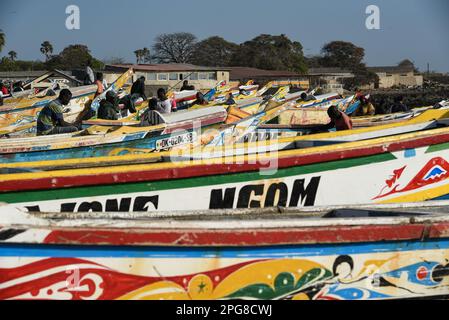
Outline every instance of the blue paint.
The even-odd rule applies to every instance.
[[[407,158],[411,158],[416,156],[416,150],[414,149],[406,149],[404,152],[404,157]]]
[[[424,180],[428,181],[427,180],[436,178],[447,172],[439,166],[435,166],[428,172],[424,178]]]
[[[434,201],[439,200],[449,200],[449,194],[445,194],[445,195],[440,196],[436,198],[430,199],[431,200],[436,200]]]
[[[373,299],[388,298],[392,296],[373,291],[368,289],[360,288],[349,288],[339,289],[340,283],[331,285],[326,293],[326,296],[330,296],[334,295],[347,300]]]
[[[101,246],[67,246],[45,245],[32,245],[0,244],[0,257],[55,257],[104,258],[108,257],[149,258],[248,258],[264,259],[308,257],[315,256],[331,256],[391,252],[407,252],[421,250],[436,250],[449,249],[449,240],[433,240],[429,241],[410,241],[340,244],[318,245],[304,245],[257,247],[216,247],[212,248],[190,247],[185,248],[179,247]]]
[[[124,151],[119,152],[121,155],[128,154],[132,154],[138,152],[143,153],[147,153],[155,149],[157,140],[168,138],[172,135],[169,134],[146,138],[142,138],[147,132],[135,134],[128,137],[121,142],[95,145],[82,147],[49,150],[49,146],[45,146],[35,149],[31,152],[23,152],[11,154],[0,154],[0,163],[7,163],[26,162],[39,161],[56,160],[76,158],[98,157],[105,156],[109,156],[118,149],[139,149],[142,151],[135,150],[134,152]]]
[[[215,87],[214,89],[212,89],[204,95],[204,97],[207,101],[211,101],[214,96],[216,92],[216,91]]]
[[[407,281],[413,283],[420,285],[431,286],[438,284],[438,282],[434,281],[431,276],[433,268],[437,267],[440,264],[436,262],[431,262],[423,261],[425,262],[418,263],[411,265],[386,273],[386,276],[389,277],[401,278],[405,274],[407,277]],[[426,273],[422,279],[418,278],[418,272],[420,269],[426,271]]]
[[[346,114],[350,115],[356,111],[360,104],[360,101],[356,101],[356,102],[349,106],[348,107],[345,112]]]

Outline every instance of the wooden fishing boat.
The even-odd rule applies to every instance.
[[[306,148],[375,139],[414,132],[434,129],[448,125],[449,111],[439,110],[431,110],[416,118],[399,123],[371,128],[362,128],[354,130],[300,136],[295,128],[286,129],[279,125],[259,125],[255,130],[251,130],[251,124],[256,120],[270,119],[270,112],[264,116],[243,120],[220,131],[210,124],[214,122],[221,123],[226,116],[226,112],[220,107],[215,107],[215,111],[211,108],[197,110],[186,112],[181,120],[182,113],[160,119],[163,124],[150,127],[121,127],[117,128],[105,127],[92,127],[86,132],[82,134],[55,136],[42,139],[17,139],[0,142],[0,169],[6,172],[17,169],[28,170],[57,169],[75,167],[87,167],[124,164],[160,162],[164,159],[178,160],[201,159],[264,153]],[[158,151],[156,155],[149,157],[143,155]],[[135,124],[135,122],[124,122],[123,125]],[[111,121],[113,125],[117,125],[117,121]],[[136,155],[136,157],[129,157],[124,155]],[[229,136],[220,136],[225,133]],[[277,113],[272,112],[272,117]]]
[[[422,298],[447,299],[449,295],[449,232],[448,201],[436,203],[343,208],[324,208],[319,211],[289,210],[255,210],[164,213],[109,213],[61,214],[27,213],[6,207],[0,208],[0,299],[17,300],[211,300],[269,300],[376,300]],[[134,207],[145,206],[147,199],[134,202]]]
[[[20,130],[34,126],[40,111],[43,107],[51,101],[57,98],[57,96],[40,98],[36,105],[31,101],[26,103],[22,106],[6,106],[0,107],[0,134],[8,134]],[[86,86],[73,89],[72,90],[73,97],[66,109],[66,110],[74,107],[83,108],[85,104],[93,98],[96,90],[96,86]]]
[[[145,211],[190,210],[200,210],[229,208],[270,207],[274,206],[291,207],[334,205],[347,204],[413,202],[445,198],[449,196],[449,128],[439,128],[379,138],[345,143],[333,143],[329,141],[304,141],[305,148],[297,148],[289,150],[269,152],[238,155],[219,157],[205,155],[202,159],[176,161],[177,156],[187,157],[186,153],[166,155],[173,159],[157,163],[110,166],[107,162],[103,167],[0,174],[0,202],[10,203],[21,209],[55,212],[64,211],[78,212],[91,211],[105,211],[107,203],[128,203],[145,198]],[[14,169],[18,172],[40,164],[17,164]],[[224,150],[228,147],[231,153],[235,146],[225,145]],[[98,159],[89,160],[98,163]],[[172,200],[176,193],[176,201]]]
[[[4,107],[0,108],[0,135],[11,134],[34,134],[38,115],[40,111],[44,106],[57,97],[45,97],[34,103],[32,102],[24,102],[23,105],[11,107]],[[104,91],[104,93],[95,98],[94,97],[97,87],[92,86],[76,88],[72,90],[73,97],[68,106],[64,107],[64,117],[67,122],[75,121],[78,116],[87,106],[94,110],[98,110],[100,101],[105,98],[106,93],[111,90],[118,92],[129,80],[132,76],[134,70],[130,69],[122,75]]]
[[[94,126],[83,132],[77,133],[39,137],[11,139],[0,141],[0,163],[7,163],[50,160],[93,157],[108,156],[115,156],[127,154],[139,154],[148,153],[190,143],[196,142],[198,137],[196,132],[189,132],[196,128],[206,127],[217,123],[221,123],[226,119],[227,113],[223,107],[213,107],[211,108],[180,112],[163,115],[154,110],[156,122],[154,126],[146,127],[140,127],[140,122],[132,121],[120,121],[94,120],[86,122],[92,124],[99,123],[112,126]],[[134,125],[137,127],[120,127]]]

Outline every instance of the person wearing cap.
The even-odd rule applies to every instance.
[[[111,90],[106,93],[106,99],[105,99],[100,102],[100,106],[98,110],[97,117],[98,119],[111,120],[118,120],[118,114],[120,111],[119,103],[116,93]]]
[[[68,133],[75,132],[79,130],[80,122],[69,123],[64,120],[63,113],[63,106],[67,106],[69,104],[72,97],[72,93],[67,89],[61,90],[58,98],[48,103],[40,112],[37,121],[37,135],[50,135]]]

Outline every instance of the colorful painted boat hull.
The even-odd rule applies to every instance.
[[[81,169],[61,170],[56,171],[6,174],[0,175],[0,201],[33,211],[70,212],[111,211],[111,206],[122,211],[145,211],[198,210],[265,207],[302,207],[351,204],[413,202],[446,198],[449,194],[449,131],[445,128],[371,140],[308,148],[303,150],[273,151],[261,155],[257,154],[200,160]],[[141,200],[145,205],[135,207]],[[167,153],[166,157],[175,156]],[[176,201],[172,200],[176,193]]]
[[[151,222],[151,217],[134,219],[121,216],[120,224],[111,220],[99,221],[77,218],[32,224],[33,218],[28,216],[28,223],[19,228],[0,222],[2,237],[0,241],[0,299],[98,300],[189,300],[238,299],[261,300],[275,299],[290,300],[372,300],[422,298],[447,298],[449,294],[449,221],[447,217],[437,216],[414,217],[413,224],[408,217],[388,218],[366,218],[360,222],[349,219],[316,219],[284,218],[255,220],[252,216],[226,221],[203,220],[177,221],[171,218],[172,227],[164,220]]]
[[[48,103],[56,98],[56,97],[47,98],[40,98],[38,102],[28,106],[26,102],[23,106],[11,108],[11,107],[0,109],[0,135],[4,134],[27,135],[36,133],[36,123],[40,110]],[[133,73],[132,68],[122,75],[99,96],[95,98],[94,95],[96,90],[96,86],[89,86],[85,88],[78,89],[74,89],[74,96],[68,105],[63,109],[65,110],[64,117],[67,122],[74,122],[78,116],[84,109],[87,106],[96,111],[98,110],[100,101],[105,98],[106,92],[112,90],[117,91],[125,85],[131,77]]]

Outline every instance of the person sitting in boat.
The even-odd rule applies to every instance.
[[[348,116],[343,112],[339,110],[337,106],[331,106],[327,111],[328,115],[331,120],[331,122],[327,125],[329,129],[336,128],[337,131],[350,130],[351,130],[353,126],[352,121],[349,116]]]
[[[17,82],[14,85],[13,93],[14,92],[20,92],[24,91],[23,87],[24,83],[21,81]]]
[[[118,120],[118,114],[120,111],[119,99],[114,91],[111,90],[106,93],[106,99],[105,99],[100,102],[100,106],[98,110],[97,118],[99,119],[110,120]]]
[[[167,97],[165,89],[161,88],[159,88],[157,92],[158,101],[156,110],[162,114],[171,113],[172,109],[172,104],[171,100]]]
[[[84,85],[90,85],[94,84],[95,79],[94,78],[94,73],[92,69],[92,61],[90,58],[87,62],[86,68],[85,71],[86,74],[84,78]]]
[[[360,95],[358,98],[359,102],[360,100],[360,104],[359,106],[356,110],[353,115],[356,116],[364,116],[375,115],[376,111],[374,106],[373,105],[370,100],[370,96]]]
[[[310,129],[311,133],[315,133],[326,132],[330,130],[335,128],[337,131],[350,130],[352,129],[352,121],[349,116],[339,110],[337,106],[332,106],[327,110],[327,114],[331,120],[330,124],[317,126]]]
[[[227,94],[226,100],[224,104],[227,105],[235,105],[236,103],[233,97],[233,95],[231,92]]]
[[[9,91],[7,87],[2,83],[4,82],[0,82],[0,90],[3,95],[4,96],[5,96],[9,95]]]
[[[183,86],[181,87],[180,91],[186,91],[195,90],[195,87],[190,85],[189,86],[188,80],[184,80],[183,82]]]
[[[103,73],[99,72],[97,74],[97,81],[96,79],[95,83],[97,86],[97,90],[95,94],[95,98],[96,97],[100,95],[104,92],[105,89],[103,83]]]
[[[201,92],[197,92],[196,96],[196,100],[191,104],[194,105],[207,105],[209,104],[207,100],[205,99],[203,94]]]
[[[311,101],[315,100],[315,97],[313,95],[309,95],[305,92],[303,92],[303,94],[302,92],[300,96],[301,100],[301,101],[308,102],[306,101]]]
[[[410,111],[409,107],[408,106],[404,104],[403,100],[404,100],[403,96],[402,96],[395,97],[394,102],[394,103],[390,108],[389,112],[387,113],[393,113],[406,112]]]
[[[151,126],[157,124],[159,116],[155,112],[158,108],[158,100],[155,98],[153,98],[148,101],[148,107],[141,117],[141,121],[140,126],[144,127],[149,126]]]
[[[145,94],[145,78],[146,77],[142,76],[134,82],[131,88],[131,95],[133,98],[134,99],[140,97],[144,100],[147,100],[147,98]]]
[[[48,103],[40,112],[37,121],[37,135],[50,135],[66,133],[75,132],[79,130],[80,122],[70,123],[64,121],[63,114],[63,106],[67,106],[69,104],[72,97],[72,93],[67,89],[61,90],[58,98]]]

